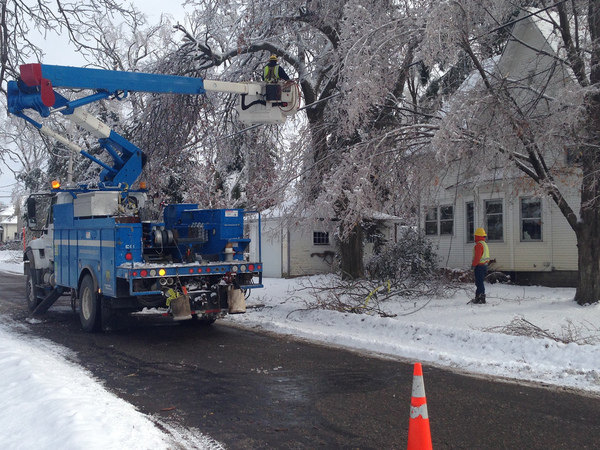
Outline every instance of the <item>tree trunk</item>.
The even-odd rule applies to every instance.
[[[338,156],[335,151],[341,148],[339,143],[335,146],[328,142],[327,136],[331,133],[330,125],[326,124],[323,118],[327,103],[321,103],[306,110],[307,117],[311,133],[312,157],[309,161],[311,165],[310,174],[306,177],[305,194],[310,201],[315,201],[319,196],[323,188],[322,181],[324,177],[336,163]],[[356,279],[364,277],[364,267],[363,258],[364,252],[362,227],[360,223],[354,226],[350,233],[342,229],[338,230],[340,235],[348,235],[347,239],[339,241],[340,253],[340,267],[343,279]],[[346,199],[340,198],[331,212],[335,217],[341,220],[341,227],[346,226],[343,219],[348,214]],[[329,95],[335,90],[336,82],[331,80],[320,96],[325,97]],[[314,93],[308,90],[309,86],[303,87],[303,92],[307,103],[310,98],[314,98]]]
[[[600,221],[597,216],[594,223],[590,223],[582,224],[580,232],[577,233],[578,261],[579,268],[578,273],[578,280],[575,298],[578,304],[582,305],[594,303],[600,301],[600,237],[598,232],[600,225]]]
[[[581,191],[581,207],[580,218],[576,229],[578,252],[578,282],[575,299],[579,305],[594,303],[600,301],[600,156],[598,150],[600,142],[600,94],[594,92],[587,97],[587,112],[588,116],[587,127],[588,144],[583,150],[581,156],[582,173],[583,177]],[[600,86],[600,0],[589,0],[588,21],[592,43],[590,67],[590,84],[595,87]]]
[[[348,239],[339,243],[340,247],[341,264],[342,279],[356,279],[364,277],[364,268],[363,259],[364,251],[362,226],[358,223],[349,234]]]
[[[588,121],[590,141],[588,146],[581,152],[582,177],[580,219],[577,224],[576,229],[578,252],[578,281],[575,299],[579,305],[594,303],[600,301],[600,154],[597,149],[600,144],[600,94],[589,97],[588,108],[589,117]]]

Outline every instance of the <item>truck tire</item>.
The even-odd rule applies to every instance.
[[[89,274],[84,276],[79,291],[79,310],[80,320],[83,330],[87,332],[94,332],[99,330],[101,325],[101,303],[92,278]]]
[[[27,272],[26,279],[26,295],[28,307],[30,311],[34,311],[41,302],[42,300],[38,298],[38,294],[40,290],[37,286],[37,275],[35,269],[29,268]]]

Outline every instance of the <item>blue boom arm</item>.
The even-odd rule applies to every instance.
[[[64,143],[69,143],[49,130],[40,123],[25,114],[24,110],[34,110],[42,117],[47,117],[53,112],[59,111],[98,138],[99,145],[114,159],[112,166],[99,160],[83,150],[77,149],[81,154],[99,164],[105,169],[99,174],[102,187],[131,186],[140,175],[145,159],[142,151],[136,146],[95,118],[77,109],[84,105],[110,97],[123,98],[130,92],[171,93],[178,94],[205,94],[204,80],[200,78],[83,68],[37,64],[27,64],[20,67],[21,78],[17,81],[9,81],[7,90],[9,112],[26,120],[42,131],[53,136]],[[95,93],[76,100],[70,101],[54,90],[54,87],[72,89],[92,89]]]

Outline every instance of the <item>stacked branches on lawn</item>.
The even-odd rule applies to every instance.
[[[560,343],[567,344],[574,343],[580,345],[596,345],[600,340],[600,329],[595,325],[587,321],[577,324],[568,318],[565,325],[561,325],[561,331],[558,335],[536,325],[522,317],[516,317],[507,325],[484,328],[482,331],[500,333],[515,336],[519,336],[530,337],[538,339],[549,339]]]
[[[417,304],[414,300],[449,295],[461,287],[457,284],[453,284],[437,270],[439,258],[430,242],[416,230],[406,229],[399,241],[384,248],[380,253],[373,256],[367,263],[367,277],[358,280],[333,276],[314,285],[309,279],[303,281],[301,289],[311,291],[312,299],[306,302],[307,309],[321,309],[360,314],[375,314],[384,317],[391,317],[395,315],[385,310],[386,303],[393,299],[396,303],[400,298],[408,315],[425,306]]]
[[[366,264],[366,268],[370,279],[376,282],[389,283],[400,291],[401,296],[410,296],[424,292],[434,292],[437,285],[438,256],[433,247],[433,243],[415,229],[406,229],[398,242],[390,244],[379,253],[372,256]]]

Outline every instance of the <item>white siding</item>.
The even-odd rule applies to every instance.
[[[521,225],[520,198],[531,197],[531,193],[516,193],[514,197],[504,192],[513,192],[512,187],[506,187],[502,190],[497,190],[493,193],[483,188],[474,196],[458,196],[456,200],[454,232],[452,236],[427,236],[436,244],[441,266],[448,268],[468,268],[471,263],[473,243],[467,242],[466,221],[466,203],[473,201],[475,208],[475,228],[484,226],[484,202],[489,199],[503,199],[503,208],[504,239],[500,241],[488,241],[491,259],[497,260],[491,268],[504,271],[539,272],[557,270],[577,270],[577,251],[575,234],[556,205],[549,198],[542,198],[542,241],[521,241]],[[437,198],[440,205],[449,204],[454,198]],[[571,205],[577,204],[577,198],[572,195],[567,198]],[[568,188],[561,186],[562,191],[570,192]]]
[[[576,237],[574,232],[563,215],[555,204],[551,203],[550,205],[552,221],[551,237],[552,247],[552,263],[555,270],[578,270],[578,258]],[[571,196],[568,200],[570,205],[575,208],[575,213],[579,214],[578,200],[575,196]]]
[[[290,276],[299,276],[311,274],[318,274],[331,273],[334,269],[334,265],[335,261],[333,257],[336,251],[333,241],[333,233],[330,232],[330,245],[313,245],[313,232],[304,232],[298,231],[290,231]],[[324,230],[314,230],[317,231],[326,231]]]

